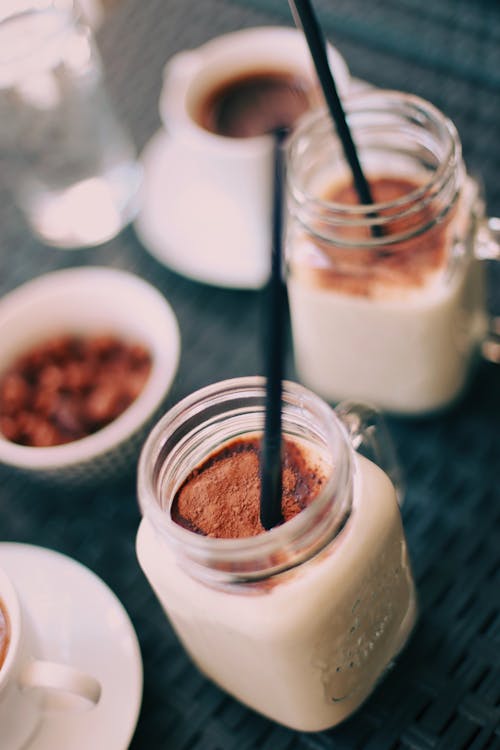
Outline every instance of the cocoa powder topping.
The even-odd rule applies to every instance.
[[[176,494],[171,511],[173,520],[188,530],[207,536],[222,538],[243,538],[265,533],[259,519],[260,505],[260,484],[259,469],[260,439],[256,437],[235,440],[212,455],[190,473]],[[310,504],[318,494],[326,479],[324,471],[307,456],[303,448],[286,438],[283,442],[282,482],[282,509],[285,522],[292,518]]]
[[[450,226],[454,213],[450,212],[444,221],[434,224],[436,208],[429,205],[421,207],[410,202],[406,208],[414,208],[403,218],[387,208],[381,211],[387,222],[383,232],[388,238],[388,244],[374,248],[356,247],[355,243],[369,240],[371,235],[369,226],[338,225],[335,229],[335,235],[339,243],[346,241],[354,243],[354,247],[345,247],[315,237],[314,243],[329,261],[327,267],[323,264],[316,266],[305,260],[293,261],[294,271],[303,279],[320,288],[331,288],[344,293],[357,296],[374,297],[396,288],[418,288],[425,284],[432,273],[445,267],[450,237]],[[387,203],[408,195],[421,186],[415,181],[407,178],[382,175],[369,180],[375,203]],[[357,196],[351,181],[335,183],[321,196],[323,200],[348,206],[358,204]],[[428,229],[406,240],[392,243],[389,237],[407,232],[413,232],[428,225]]]

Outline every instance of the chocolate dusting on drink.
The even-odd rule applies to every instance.
[[[310,83],[296,75],[285,71],[254,71],[243,73],[239,76],[221,83],[208,94],[198,107],[195,117],[203,128],[209,131],[226,137],[241,138],[258,136],[275,131],[278,128],[289,127],[312,105],[315,94]]]
[[[265,533],[259,518],[260,500],[260,486],[259,463],[261,444],[260,437],[237,439],[213,454],[189,474],[176,494],[171,511],[173,520],[186,529],[205,536],[221,538],[245,538]],[[282,467],[282,510],[285,523],[309,505],[319,493],[326,479],[323,469],[307,457],[305,450],[293,441],[285,438],[283,442]]]
[[[450,212],[442,222],[434,223],[436,211],[429,206],[417,207],[418,199],[412,204],[405,205],[405,210],[414,209],[406,217],[396,216],[402,208],[381,210],[376,214],[385,218],[384,235],[388,237],[388,244],[372,248],[351,246],[343,247],[335,244],[335,239],[340,243],[347,241],[351,243],[369,241],[371,237],[370,227],[357,225],[325,225],[326,235],[332,238],[331,243],[315,236],[314,243],[328,259],[328,264],[315,264],[311,259],[294,261],[294,269],[301,278],[320,288],[331,288],[337,291],[357,296],[374,297],[386,294],[392,289],[410,289],[424,286],[433,273],[445,267],[447,259],[449,242],[449,228],[454,212]],[[422,186],[419,182],[404,177],[380,175],[369,179],[375,203],[387,203],[408,195]],[[347,206],[359,204],[357,195],[351,181],[335,183],[321,195],[321,200]],[[390,236],[405,232],[415,232],[416,236],[397,242],[390,242]],[[419,228],[433,225],[419,233]],[[322,227],[320,219],[318,227],[321,233]]]

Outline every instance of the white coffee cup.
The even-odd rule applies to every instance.
[[[36,659],[36,645],[29,616],[24,609],[11,580],[0,567],[0,606],[7,620],[9,637],[4,659],[0,667],[0,744],[2,750],[19,750],[34,734],[45,711],[91,708],[98,703],[102,687],[95,678],[65,664]]]
[[[172,57],[165,67],[159,104],[160,114],[175,152],[169,180],[175,181],[175,205],[164,205],[168,216],[168,242],[176,246],[176,270],[199,280],[222,286],[245,288],[259,288],[266,280],[269,268],[273,141],[271,135],[242,138],[222,136],[204,129],[194,117],[197,105],[222,84],[249,73],[272,71],[290,72],[317,85],[311,56],[302,32],[293,28],[279,27],[256,27],[222,35],[191,51],[184,51]],[[329,60],[340,94],[346,93],[350,82],[349,71],[342,57],[332,46],[328,45]]]

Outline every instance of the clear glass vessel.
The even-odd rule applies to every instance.
[[[445,407],[462,392],[487,336],[489,324],[485,306],[483,270],[478,260],[498,246],[484,217],[484,203],[477,184],[466,174],[459,137],[453,123],[427,101],[405,93],[375,90],[346,97],[345,108],[363,168],[375,195],[373,204],[363,205],[349,197],[350,172],[328,114],[320,110],[302,119],[290,139],[288,150],[288,191],[287,242],[288,284],[296,365],[301,381],[331,402],[346,398],[364,401],[394,413],[421,414]]]
[[[82,23],[68,0],[8,0],[0,10],[0,158],[4,173],[33,232],[48,244],[64,248],[97,245],[115,236],[137,213],[141,174],[134,148],[109,99],[104,82],[101,60],[90,29]]]
[[[137,537],[137,554],[141,565],[186,650],[204,673],[241,701],[277,721],[297,729],[315,731],[341,722],[363,702],[408,638],[416,618],[415,590],[394,485],[385,471],[353,448],[353,443],[373,457],[375,453],[393,476],[396,466],[385,434],[377,435],[378,416],[372,411],[347,405],[342,407],[342,419],[320,398],[297,384],[285,382],[283,398],[283,434],[298,443],[325,468],[326,480],[316,499],[293,519],[258,536],[235,539],[208,538],[175,524],[169,512],[176,492],[188,474],[221,447],[240,437],[262,433],[266,387],[262,378],[250,377],[216,383],[184,399],[161,419],[144,446],[139,465],[138,492],[143,517]]]

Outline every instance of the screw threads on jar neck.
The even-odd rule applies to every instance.
[[[344,160],[341,145],[333,130],[330,118],[326,112],[316,111],[304,117],[290,139],[288,149],[288,188],[290,212],[306,231],[321,240],[346,248],[374,249],[378,247],[391,247],[411,239],[444,222],[457,203],[464,177],[460,141],[454,125],[432,105],[417,97],[397,92],[376,91],[348,97],[344,103],[363,166],[369,180],[388,175],[414,183],[409,192],[369,206],[339,202],[332,198],[332,183],[341,185],[350,181],[349,170]],[[376,225],[381,232],[372,231]]]
[[[262,378],[251,377],[225,381],[196,392],[176,406],[162,419],[146,442],[139,464],[139,495],[142,511],[156,529],[163,541],[173,549],[179,562],[189,574],[211,585],[220,586],[262,580],[294,567],[313,556],[339,533],[350,511],[352,500],[352,449],[343,427],[331,409],[320,398],[298,385],[285,382],[283,396],[283,427],[285,435],[302,443],[322,456],[328,463],[329,473],[318,495],[310,505],[288,522],[256,536],[234,539],[222,539],[203,536],[181,527],[173,521],[170,510],[175,494],[190,472],[217,450],[234,439],[262,432],[264,414],[265,384]]]

